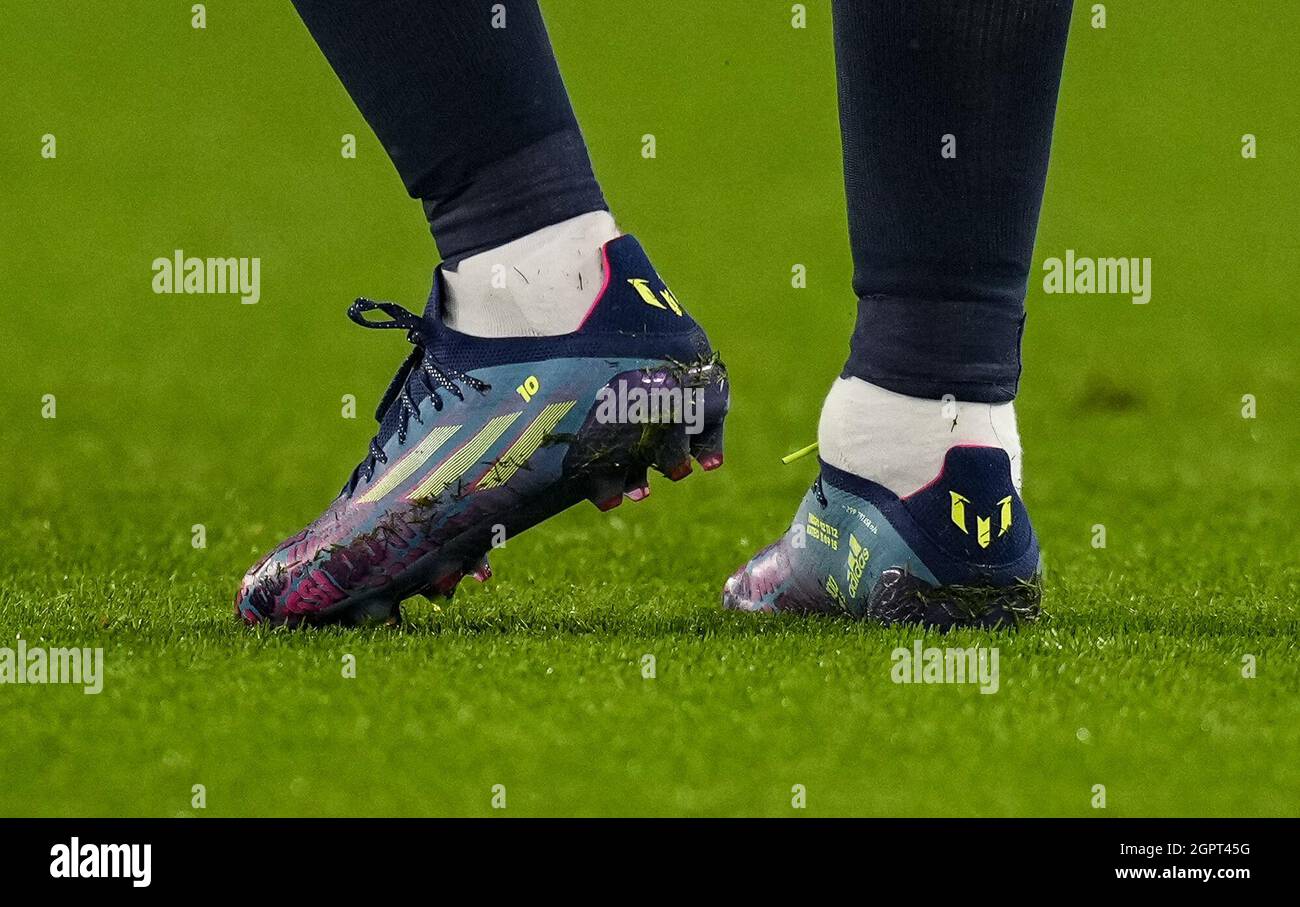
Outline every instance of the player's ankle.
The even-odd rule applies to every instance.
[[[443,269],[446,291],[443,320],[452,329],[478,336],[545,336],[569,333],[579,326],[599,292],[603,281],[602,246],[620,234],[611,215],[606,211],[594,211],[548,226],[503,245],[461,260],[454,269]]]
[[[1021,486],[1021,449],[1013,403],[992,404],[912,397],[892,392],[855,377],[837,378],[823,405],[819,427],[819,450],[821,458],[834,467],[881,484],[901,497],[912,494],[933,480],[942,468],[946,452],[956,445],[977,445],[1005,449],[1010,459],[1013,484],[1018,492]]]

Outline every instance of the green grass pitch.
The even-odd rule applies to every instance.
[[[840,621],[756,618],[719,612],[724,577],[786,526],[815,467],[778,458],[814,439],[819,402],[842,362],[853,317],[828,10],[810,3],[807,29],[790,28],[790,3],[546,3],[551,33],[601,180],[622,227],[642,237],[679,299],[701,319],[730,367],[735,387],[725,468],[675,484],[656,478],[651,501],[603,515],[584,504],[495,552],[490,584],[465,583],[452,603],[412,602],[404,628],[250,633],[232,617],[232,596],[246,566],[325,507],[373,433],[368,413],[406,349],[398,338],[356,330],[343,315],[356,294],[421,304],[435,256],[419,211],[288,4],[207,3],[207,28],[191,28],[189,4],[22,2],[5,7],[6,115],[0,118],[3,390],[0,394],[0,632],[5,644],[103,646],[107,676],[100,696],[61,686],[0,686],[0,813],[26,815],[492,814],[493,785],[506,786],[506,815],[1294,815],[1300,802],[1297,523],[1300,512],[1296,174],[1300,169],[1292,49],[1300,9],[1290,2],[1108,3],[1106,29],[1091,27],[1090,3],[1076,8],[1029,302],[1021,418],[1026,454],[1026,498],[1047,554],[1047,620],[1017,634],[962,633],[926,644],[998,646],[1001,690],[892,684],[890,652],[919,634]],[[150,262],[175,251],[262,258],[262,300],[152,294]],[[1152,259],[1152,300],[1044,294],[1039,264],[1065,252]],[[358,418],[341,418],[342,395],[357,395]],[[340,155],[342,134],[357,135],[356,159]],[[642,158],[642,135],[656,135],[657,158]],[[807,267],[807,288],[791,287],[793,265]],[[805,785],[806,810],[791,809],[793,786]],[[1244,134],[1257,136],[1257,158],[1242,157]],[[57,157],[41,157],[45,134],[56,136]],[[207,548],[192,547],[193,525],[205,526]],[[41,418],[45,394],[56,397],[56,418]]]

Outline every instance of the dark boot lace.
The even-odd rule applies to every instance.
[[[386,463],[388,458],[383,448],[383,423],[390,407],[398,405],[397,434],[399,444],[405,444],[410,418],[414,417],[418,424],[424,424],[418,408],[421,400],[412,395],[409,378],[414,371],[436,410],[440,411],[444,404],[440,391],[444,391],[463,401],[462,384],[480,393],[490,391],[490,385],[464,372],[439,362],[428,350],[433,339],[424,320],[397,303],[358,298],[348,309],[347,315],[356,324],[373,329],[403,329],[407,331],[407,338],[415,347],[395,376],[376,413],[382,429],[370,441],[368,453],[353,471],[342,492],[351,495],[363,476],[367,482],[372,479],[377,464]],[[376,310],[386,313],[392,320],[368,320],[365,313]]]

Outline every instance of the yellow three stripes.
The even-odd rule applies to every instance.
[[[436,427],[414,448],[391,468],[377,481],[372,484],[367,492],[357,500],[363,503],[368,503],[379,500],[410,477],[436,451],[462,427],[458,425]]]
[[[497,440],[522,413],[517,412],[496,417],[489,421],[477,435],[420,482],[408,495],[411,500],[439,495],[482,457],[490,446]]]
[[[472,439],[417,484],[407,497],[414,499],[439,495],[450,485],[462,477],[510,427],[522,413],[516,412],[495,417]],[[490,488],[504,485],[538,449],[545,438],[574,406],[576,401],[548,404],[479,482],[478,488]],[[437,426],[414,448],[374,483],[358,500],[363,503],[374,502],[384,497],[408,479],[463,426]]]
[[[576,400],[547,405],[522,434],[499,459],[495,465],[478,481],[476,488],[483,489],[496,487],[506,484],[513,476],[532,456],[537,450],[546,436],[576,404]]]

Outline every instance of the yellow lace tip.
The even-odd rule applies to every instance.
[[[812,453],[818,449],[818,442],[813,443],[801,449],[784,456],[781,461],[783,464],[787,465]]]

